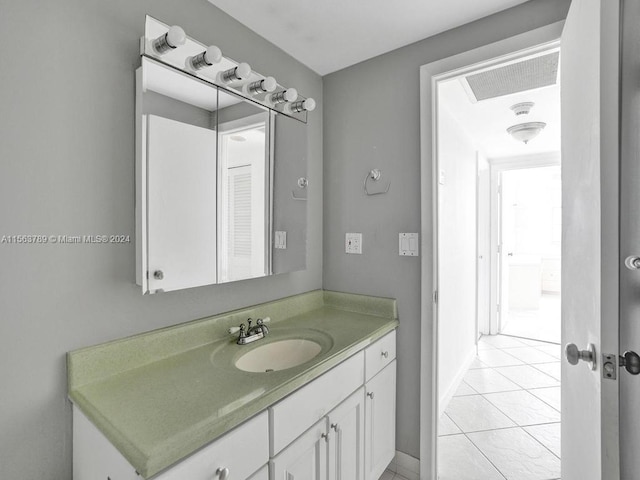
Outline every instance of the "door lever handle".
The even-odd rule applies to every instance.
[[[596,370],[596,350],[594,344],[589,344],[586,350],[580,350],[575,344],[571,343],[566,345],[565,350],[565,355],[568,362],[572,365],[577,365],[580,360],[587,362],[592,370]]]
[[[627,372],[633,375],[637,375],[640,374],[640,356],[636,352],[630,351],[626,351],[621,357],[620,355],[619,364],[620,366],[624,366]]]

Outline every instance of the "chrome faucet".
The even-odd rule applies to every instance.
[[[251,326],[253,320],[250,317],[247,321],[247,327],[244,323],[237,327],[233,327],[228,330],[230,334],[234,334],[240,332],[236,343],[239,345],[245,345],[265,337],[269,333],[269,329],[265,324],[271,320],[269,316],[263,319],[258,319],[255,326]]]

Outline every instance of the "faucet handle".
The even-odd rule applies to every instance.
[[[236,327],[232,327],[228,329],[228,333],[230,334],[234,334],[240,331],[241,331],[241,337],[243,332],[244,333],[245,328],[246,328],[244,324],[239,325],[241,326]]]
[[[257,320],[257,324],[260,325],[264,323],[269,323],[271,320],[271,318],[267,316],[267,317],[262,318]]]

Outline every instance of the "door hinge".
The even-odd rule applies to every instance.
[[[433,301],[436,305],[438,302],[438,292],[439,291],[435,290],[433,292]]]

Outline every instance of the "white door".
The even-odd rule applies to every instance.
[[[637,78],[640,67],[640,21],[640,2],[625,2],[622,23],[622,60],[621,173],[621,220],[621,260],[631,256],[640,256],[640,137],[638,133],[638,125],[640,121],[640,83]],[[625,479],[637,478],[640,467],[640,456],[637,449],[640,444],[640,414],[637,407],[640,396],[640,377],[629,374],[623,369],[619,369],[620,395],[620,450],[621,465],[620,478]],[[621,268],[620,352],[631,351],[640,352],[640,275],[640,269]]]
[[[364,400],[365,396],[364,388],[360,388],[331,412],[328,417],[330,426],[329,447],[329,480],[364,480]]]
[[[365,417],[365,466],[366,471],[365,476],[366,480],[378,480],[395,455],[396,379],[396,361],[394,360],[366,384]]]
[[[327,456],[328,452],[327,441],[328,426],[326,416],[312,427],[270,461],[271,479],[276,480],[328,480],[327,463]]]
[[[216,131],[153,115],[148,115],[147,164],[148,197],[147,201],[149,290],[153,292],[157,290],[168,291],[216,283],[216,140]],[[212,220],[203,223],[203,218]]]
[[[615,480],[619,478],[618,413],[618,382],[602,378],[602,353],[618,354],[618,326],[619,270],[618,179],[619,157],[618,146],[619,0],[573,0],[567,17],[562,36],[561,94],[562,102],[563,227],[562,258],[563,294],[562,305],[562,340],[564,345],[571,343],[584,350],[590,342],[595,346],[596,368],[592,371],[584,360],[573,366],[566,361],[562,361],[562,480]]]

